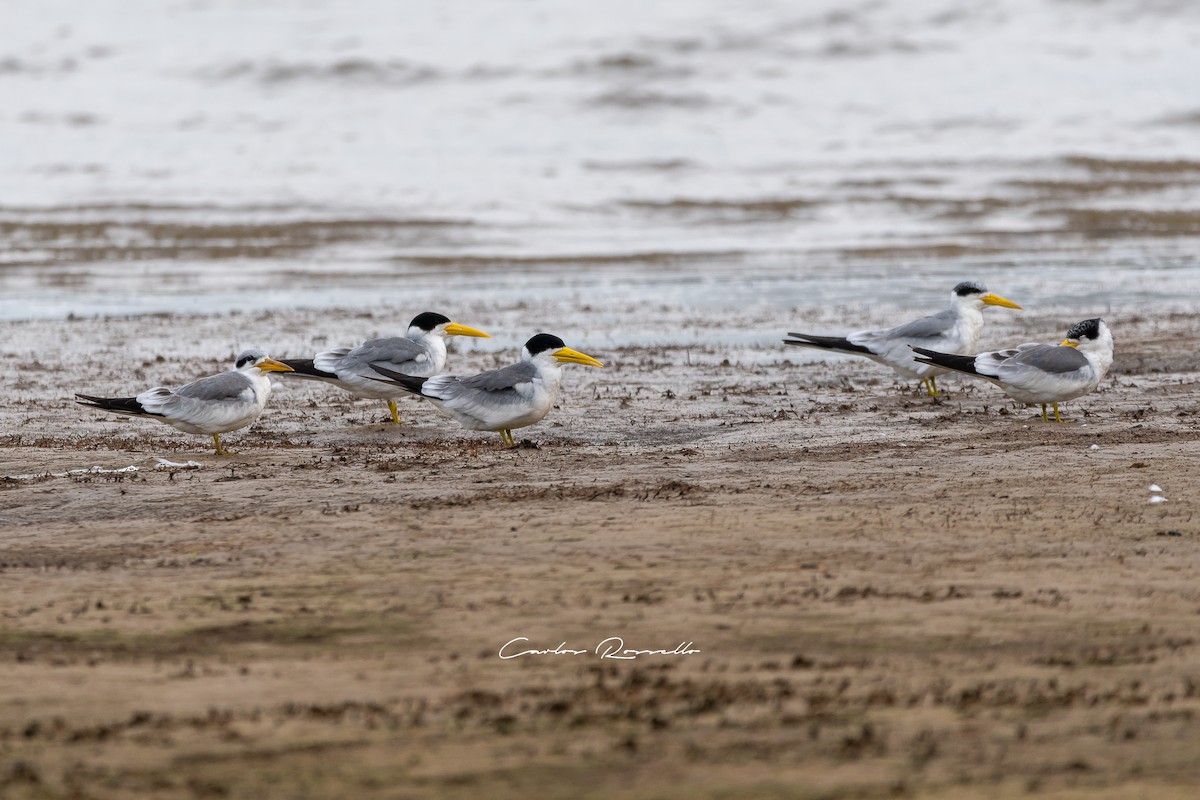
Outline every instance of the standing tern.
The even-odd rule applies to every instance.
[[[394,423],[401,424],[395,399],[406,395],[404,389],[378,383],[372,367],[379,366],[415,377],[430,377],[444,370],[447,358],[445,336],[464,336],[490,338],[486,332],[455,323],[443,315],[426,311],[413,319],[404,337],[372,339],[355,348],[342,348],[319,353],[311,360],[285,359],[281,362],[292,368],[294,377],[324,381],[362,398],[386,400]]]
[[[1065,339],[1058,345],[1030,343],[1021,345],[1014,349],[983,353],[973,356],[941,353],[918,347],[913,348],[920,362],[981,377],[995,384],[1016,400],[1030,404],[1041,404],[1043,421],[1048,421],[1047,404],[1053,405],[1055,422],[1063,422],[1057,404],[1093,392],[1105,376],[1113,360],[1113,340],[1110,330],[1102,319],[1094,318],[1077,323],[1068,330]]]
[[[145,417],[157,420],[187,433],[212,435],[217,455],[228,455],[221,445],[220,434],[246,427],[256,421],[262,412],[271,394],[270,372],[290,372],[291,368],[281,362],[270,359],[259,349],[248,349],[238,355],[234,370],[203,378],[176,389],[155,387],[130,398],[105,398],[79,394],[75,395],[79,404],[123,415]]]
[[[524,345],[520,363],[470,376],[442,375],[431,377],[414,377],[374,364],[374,370],[387,377],[374,379],[401,387],[406,391],[428,399],[444,414],[469,430],[499,432],[506,446],[516,446],[511,430],[532,425],[544,418],[554,404],[561,379],[560,362],[602,367],[601,361],[565,346],[563,339],[549,334],[537,334]]]
[[[846,354],[861,355],[890,367],[903,377],[921,380],[929,396],[939,396],[935,377],[947,370],[938,367],[916,362],[908,346],[914,345],[951,353],[970,353],[975,349],[983,326],[982,309],[986,306],[999,306],[1021,310],[1019,305],[988,291],[983,283],[975,281],[960,282],[952,291],[950,307],[938,313],[890,329],[857,331],[843,337],[821,336],[790,332],[785,344],[817,348]]]

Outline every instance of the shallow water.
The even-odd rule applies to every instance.
[[[1169,306],[1193,308],[1200,295],[1200,95],[1200,8],[1186,2],[944,2],[906,0],[793,2],[524,3],[264,2],[81,3],[8,0],[0,65],[0,318],[327,306],[449,310],[481,299],[732,307],[808,308],[836,304],[937,308],[959,278],[981,278],[1004,296],[1072,317]]]

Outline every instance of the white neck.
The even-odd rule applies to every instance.
[[[407,334],[408,338],[420,344],[426,351],[430,359],[434,372],[440,372],[445,368],[447,360],[447,350],[444,332],[434,331],[428,332],[416,327],[410,327]]]
[[[272,389],[272,382],[269,374],[262,371],[255,367],[251,367],[238,371],[251,381],[256,397],[260,405],[265,405],[271,395]]]
[[[546,388],[551,392],[556,391],[561,381],[562,373],[560,363],[552,355],[546,354],[541,354],[538,356],[530,359],[537,367],[539,376]]]
[[[1077,348],[1097,369],[1099,376],[1103,377],[1111,366],[1114,355],[1114,344],[1110,333],[1105,327],[1101,332],[1099,339],[1082,341]]]

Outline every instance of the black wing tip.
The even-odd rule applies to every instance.
[[[90,408],[96,408],[117,413],[141,415],[154,415],[139,404],[136,398],[105,398],[76,393],[75,396],[77,404]]]
[[[385,378],[370,378],[373,380],[396,385],[414,394],[421,394],[423,385],[429,378],[412,376],[373,364],[371,369],[385,376]]]
[[[914,357],[915,362],[941,367],[968,374],[980,374],[975,367],[975,356],[943,353],[909,344],[909,348],[919,355]]]
[[[801,340],[799,341],[794,341],[786,339],[784,341],[788,343],[792,343],[801,344],[811,338],[808,334],[806,334],[795,332],[788,332],[786,336],[792,337],[796,340]]]
[[[797,338],[793,340],[785,339],[784,343],[790,345],[811,347],[828,350],[842,351],[848,353],[856,353],[871,354],[872,352],[869,348],[852,343],[844,337],[828,336],[819,336],[793,332],[789,332],[788,336]]]
[[[303,377],[307,376],[312,377],[334,379],[338,377],[334,374],[320,370],[315,367],[313,359],[280,359],[280,362],[292,368],[292,373],[282,373],[285,375],[292,375],[298,377]]]
[[[115,403],[120,403],[124,401],[134,401],[134,398],[108,398],[88,395],[80,393],[75,393],[76,402],[82,405],[92,405],[100,407],[106,407]]]

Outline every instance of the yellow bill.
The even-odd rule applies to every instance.
[[[291,367],[278,361],[268,358],[260,362],[256,365],[259,370],[265,372],[290,372],[295,371]]]
[[[1007,299],[993,293],[989,293],[981,297],[981,301],[986,305],[992,305],[1021,310],[1023,310],[1021,306]]]
[[[1060,346],[1078,347],[1079,343],[1077,340],[1065,339],[1060,343]]]
[[[464,336],[484,338],[492,338],[489,334],[477,329],[451,322],[446,326],[445,331],[448,336]]]
[[[603,363],[594,357],[579,352],[567,347],[563,347],[553,354],[557,361],[564,362],[577,363],[594,367],[603,367]]]

